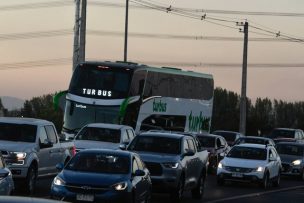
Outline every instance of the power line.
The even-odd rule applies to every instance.
[[[0,70],[11,70],[20,69],[35,68],[39,68],[47,66],[53,66],[71,64],[73,60],[70,58],[57,58],[53,59],[48,59],[42,60],[30,61],[11,63],[0,63]],[[243,67],[241,63],[211,63],[205,62],[207,63],[197,62],[170,62],[150,61],[137,61],[138,63],[145,64],[149,64],[161,66],[169,66],[190,67],[213,68],[239,68]],[[291,68],[304,68],[304,63],[249,63],[247,67],[255,69],[257,68],[261,69],[262,68],[276,68],[274,69],[282,68],[286,69]],[[88,60],[99,61],[101,59],[94,59],[92,58]],[[114,61],[112,60],[101,60],[104,61]]]
[[[133,37],[142,38],[170,39],[173,40],[192,40],[199,41],[203,40],[216,41],[243,41],[243,37],[235,37],[213,36],[207,36],[199,35],[201,36],[191,35],[178,35],[168,34],[146,33],[132,32],[128,34]],[[72,29],[64,29],[60,30],[52,30],[32,32],[16,33],[0,34],[0,41],[15,40],[33,39],[39,38],[72,35],[73,33]],[[122,37],[125,33],[118,31],[93,30],[87,30],[87,34],[89,35],[102,36]],[[249,41],[256,42],[290,42],[290,40],[288,39],[276,38],[272,37],[273,35],[262,33],[256,32],[252,32],[261,35],[270,36],[267,38],[249,38]]]

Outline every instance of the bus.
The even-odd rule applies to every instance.
[[[189,71],[184,71],[178,68],[164,67],[159,68],[145,65],[127,62],[90,62],[79,63],[73,73],[68,90],[63,93],[59,93],[57,97],[65,95],[63,134],[74,135],[85,125],[89,123],[110,123],[126,125],[133,127],[136,133],[149,130],[164,130],[190,132],[198,132],[205,131],[209,132],[210,128],[212,114],[214,83],[212,75]]]

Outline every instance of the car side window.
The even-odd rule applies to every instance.
[[[144,170],[145,167],[143,163],[139,158],[135,156],[135,159],[138,165],[138,169],[143,170]]]
[[[132,165],[132,173],[134,174],[139,168],[139,167],[134,157]]]
[[[1,169],[5,167],[3,159],[0,157],[0,167]]]
[[[184,152],[188,152],[189,150],[189,146],[187,141],[185,138],[184,143],[184,147],[183,145],[184,151]]]
[[[128,134],[129,140],[132,140],[133,139],[135,135],[134,135],[132,130],[128,129],[127,128],[127,132]]]
[[[194,153],[196,151],[195,148],[196,150],[193,139],[187,139],[188,145],[189,145],[189,149],[193,151]]]
[[[123,130],[122,135],[122,142],[125,143],[129,141],[130,141],[127,133],[126,130]]]
[[[219,138],[216,138],[216,148],[220,148],[221,144],[221,142]]]
[[[220,138],[220,141],[222,146],[226,146],[226,142],[224,138]]]
[[[45,128],[44,127],[40,127],[39,130],[39,139],[40,143],[45,143],[46,140],[48,140],[47,134]]]
[[[56,134],[53,126],[49,125],[47,126],[45,126],[45,127],[47,134],[48,137],[53,144],[57,143],[58,142]]]
[[[277,158],[278,155],[275,149],[271,149],[271,151],[273,155],[274,158]]]
[[[269,159],[275,159],[276,157],[274,153],[273,154],[273,150],[270,149],[269,152]]]

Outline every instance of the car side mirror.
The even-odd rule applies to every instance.
[[[269,162],[277,160],[273,157],[269,157]]]
[[[195,152],[193,150],[189,150],[183,154],[185,155],[183,156],[191,156],[195,155]]]
[[[45,143],[40,143],[40,147],[41,149],[46,148],[48,148],[53,147],[53,143],[49,140],[47,139],[43,142]]]
[[[145,175],[145,171],[143,170],[138,169],[138,170],[135,171],[134,176],[144,176]]]
[[[130,142],[130,140],[128,139],[126,140],[124,140],[123,144],[128,145]]]
[[[128,149],[127,148],[127,145],[123,143],[124,144],[120,144],[119,147],[119,149],[124,150]]]
[[[60,163],[56,164],[56,169],[59,171],[63,170],[64,166],[64,164],[63,163]]]

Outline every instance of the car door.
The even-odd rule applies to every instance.
[[[50,152],[52,148],[53,147],[47,144],[49,140],[47,134],[46,130],[44,126],[39,126],[38,131],[39,139],[39,144],[40,148],[37,154],[39,160],[38,175],[45,175],[51,172],[52,170],[53,163],[50,160]]]
[[[143,175],[139,187],[141,188],[140,191],[140,199],[143,200],[147,197],[148,193],[150,193],[151,188],[151,181],[149,171],[146,167],[142,160],[136,155],[135,154],[135,159],[138,166],[138,169],[144,171],[145,173],[144,177]]]
[[[187,177],[185,184],[186,187],[192,187],[192,185],[196,185],[196,177],[198,177],[198,175],[197,175],[199,171],[197,169],[197,162],[198,157],[194,155],[190,156],[185,156],[185,159],[187,159],[186,164],[187,164],[186,168],[187,172],[186,171]],[[188,138],[184,141],[188,143],[188,151],[192,151],[192,152],[196,153],[196,150],[194,141],[192,138]]]
[[[270,178],[273,178],[277,176],[278,174],[279,166],[277,154],[276,155],[275,151],[270,148],[269,147],[268,163],[268,167],[270,174]]]
[[[136,202],[140,202],[144,199],[145,191],[145,181],[143,176],[136,176],[135,174],[137,170],[140,170],[140,166],[139,166],[137,161],[135,157],[133,157],[132,160],[132,183],[134,191],[134,193],[135,193],[133,198],[136,198],[132,201]]]

